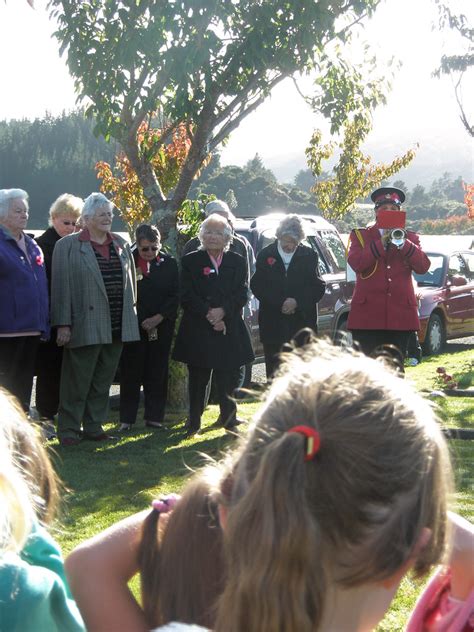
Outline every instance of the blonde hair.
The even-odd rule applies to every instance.
[[[228,580],[218,605],[216,632],[313,632],[319,629],[328,586],[334,584],[348,588],[391,578],[413,555],[415,575],[422,575],[441,560],[445,551],[447,523],[447,498],[451,483],[451,472],[447,447],[430,405],[405,382],[375,360],[321,342],[289,354],[280,374],[274,380],[254,425],[229,465],[224,481],[232,480],[231,490],[221,495],[221,502],[228,503],[228,515],[224,538]],[[306,437],[287,430],[296,425],[307,425],[319,432],[321,444],[315,459],[304,461]],[[430,542],[416,555],[413,550],[425,527],[431,530]]]
[[[28,537],[34,518],[47,525],[54,516],[58,495],[58,486],[56,477],[46,451],[38,434],[37,428],[27,421],[21,408],[6,391],[0,388],[0,555],[7,551],[20,551]]]
[[[78,219],[81,214],[84,203],[82,199],[71,194],[65,193],[57,198],[50,207],[49,214],[49,225],[52,226],[52,220],[63,215],[70,215]]]

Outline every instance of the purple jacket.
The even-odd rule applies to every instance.
[[[17,244],[14,238],[0,227],[0,333],[19,333],[33,331],[40,331],[43,337],[47,337],[49,333],[49,314],[47,282],[43,254],[36,242],[26,234],[25,241],[31,264],[27,260],[24,253]]]

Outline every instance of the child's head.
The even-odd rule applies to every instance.
[[[445,548],[447,495],[450,485],[450,465],[445,443],[431,408],[410,386],[377,361],[320,343],[289,355],[284,369],[272,384],[254,426],[233,460],[231,490],[221,495],[228,508],[224,536],[228,567],[228,580],[220,605],[216,630],[259,632],[275,630],[304,632],[318,629],[330,585],[347,589],[387,580],[412,563],[418,576],[441,560]],[[304,435],[288,430],[301,424],[319,432],[320,448],[311,460],[305,460],[307,440]],[[427,531],[431,533],[428,544],[421,548],[417,546]]]
[[[20,551],[29,533],[34,518],[46,524],[52,519],[57,499],[57,480],[45,449],[38,434],[37,428],[27,421],[22,410],[6,392],[0,389],[0,554],[7,550]]]

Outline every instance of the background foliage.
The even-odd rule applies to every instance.
[[[119,146],[113,142],[106,143],[102,138],[96,138],[92,131],[95,122],[85,118],[82,110],[55,117],[48,116],[34,121],[0,121],[0,188],[20,187],[30,193],[30,212],[29,229],[41,229],[46,227],[49,206],[59,194],[67,192],[84,197],[101,186],[95,170],[96,163],[106,170],[111,183],[123,176],[126,160],[122,166]],[[329,176],[325,171],[316,179],[310,169],[301,169],[291,182],[281,183],[257,154],[250,158],[244,166],[221,165],[219,153],[215,152],[210,161],[193,183],[189,195],[193,201],[201,196],[212,196],[230,201],[236,216],[254,216],[273,210],[279,210],[313,214],[318,212],[315,198],[311,191],[316,182],[326,180]],[[427,233],[445,233],[470,234],[474,231],[472,220],[468,220],[461,177],[445,173],[433,180],[430,186],[417,185],[410,187],[402,180],[391,178],[389,182],[407,192],[407,206],[412,227]],[[351,211],[336,222],[342,233],[355,226],[362,226],[374,216],[369,197],[359,198],[358,202],[370,204],[370,208]],[[198,207],[191,201],[197,220],[201,217],[198,212],[208,198],[202,197]],[[126,224],[114,218],[114,229],[127,231]],[[141,191],[132,188],[130,194],[140,195],[138,205],[145,204]],[[172,186],[176,163],[171,162],[168,167]],[[114,191],[106,188],[107,194],[113,195]]]

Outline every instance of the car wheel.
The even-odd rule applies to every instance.
[[[440,316],[436,314],[432,314],[429,321],[423,346],[423,350],[426,355],[435,355],[441,353],[446,341],[444,325]]]
[[[345,347],[353,347],[353,340],[352,333],[347,328],[347,318],[342,318],[339,322],[335,333],[334,340],[335,344]]]

